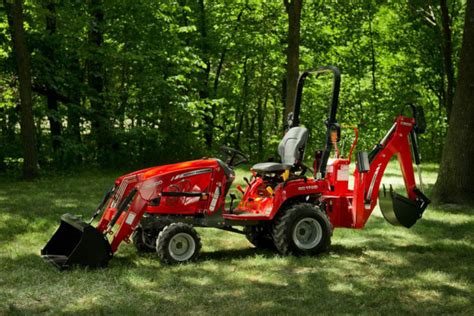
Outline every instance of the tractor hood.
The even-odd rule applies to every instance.
[[[226,174],[230,174],[232,171],[225,163],[218,159],[205,159],[189,161],[166,165],[153,167],[140,170],[124,175],[116,179],[115,184],[118,185],[125,179],[130,179],[136,176],[136,181],[143,181],[154,177],[159,176],[174,174],[178,176],[181,174],[185,174],[185,177],[187,172],[212,172],[213,169],[219,167],[223,168]]]
[[[117,207],[132,188],[136,187],[140,196],[147,201],[153,198],[162,191],[182,191],[180,192],[206,190],[210,183],[216,172],[225,174],[227,181],[232,182],[235,176],[234,171],[219,159],[211,158],[213,159],[204,159],[184,162],[160,166],[144,169],[124,175],[116,179],[112,207]]]

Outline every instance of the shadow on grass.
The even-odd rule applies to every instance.
[[[9,274],[10,282],[27,286],[31,293],[38,293],[42,288],[51,297],[61,297],[58,308],[52,300],[45,300],[35,294],[29,294],[29,302],[20,304],[15,296],[17,292],[0,286],[0,296],[10,303],[5,307],[8,314],[34,314],[55,311],[78,314],[130,314],[143,313],[180,314],[192,312],[196,314],[218,313],[231,314],[247,311],[257,314],[283,313],[288,314],[315,313],[385,313],[412,313],[423,310],[427,313],[440,312],[467,312],[466,303],[472,302],[472,294],[469,290],[451,282],[468,274],[472,268],[455,261],[471,262],[472,254],[467,247],[447,247],[436,245],[399,244],[399,237],[379,234],[378,230],[385,225],[382,219],[376,219],[367,231],[368,241],[350,246],[338,243],[333,245],[329,253],[316,257],[281,257],[273,252],[251,248],[204,252],[198,262],[184,265],[161,266],[150,253],[144,259],[133,251],[126,251],[124,256],[116,256],[108,268],[91,270],[79,268],[61,273],[34,254],[2,258],[2,270]],[[423,229],[414,233],[430,240],[439,237],[439,231]],[[458,257],[463,252],[466,257]],[[430,280],[431,272],[435,278]]]
[[[348,257],[358,257],[364,255],[364,253],[367,249],[367,247],[363,246],[346,246],[342,244],[333,244],[329,250],[330,255],[331,254],[335,254]]]
[[[202,251],[197,262],[215,262],[213,263],[235,260],[249,259],[257,257],[265,259],[279,258],[283,258],[276,250],[266,249],[260,249],[250,246],[249,248],[229,249],[210,251]],[[335,254],[343,256],[355,256],[353,257],[362,256],[367,247],[350,247],[339,244],[330,246],[329,253],[322,253],[315,256],[300,256],[294,258],[309,258],[316,259],[321,258],[330,254]],[[137,256],[149,259],[156,259],[156,255],[153,253],[137,253]],[[122,257],[119,260],[124,263],[130,263],[132,262]]]
[[[199,261],[212,261],[216,260],[221,261],[236,260],[255,257],[256,256],[260,256],[263,258],[271,258],[277,256],[276,251],[266,250],[254,248],[245,248],[243,249],[232,249],[220,250],[209,252],[202,252]]]
[[[313,258],[303,257],[299,258],[291,257],[265,266],[266,270],[261,270],[259,263],[240,259],[252,256],[250,252],[233,251],[218,251],[220,259],[232,254],[232,263],[224,260],[213,265],[205,262],[176,266],[163,267],[152,264],[136,264],[124,258],[116,258],[110,269],[98,270],[77,269],[61,273],[34,266],[38,260],[29,256],[23,256],[7,261],[7,266],[18,265],[28,267],[27,274],[40,274],[48,278],[47,282],[33,278],[32,288],[57,286],[58,289],[44,289],[53,294],[64,291],[61,301],[64,310],[77,314],[133,314],[140,313],[185,314],[191,312],[195,314],[220,313],[237,313],[250,310],[254,314],[291,313],[345,313],[349,312],[382,313],[386,312],[409,313],[422,310],[428,313],[446,311],[468,312],[463,304],[469,301],[471,294],[468,290],[435,280],[423,279],[424,270],[418,261],[424,259],[420,257],[414,261],[408,248],[408,261],[397,264],[372,264],[368,266],[346,257],[328,264],[332,254],[319,257],[319,262]],[[9,312],[23,314],[48,312],[52,302],[46,302],[34,297],[32,305],[9,304]],[[433,298],[420,300],[416,294],[424,290],[436,293]],[[335,252],[341,255],[348,253],[346,247],[336,247]],[[3,293],[6,289],[1,289],[2,296],[12,303],[14,296]],[[413,289],[413,280],[425,282],[420,288]],[[355,248],[356,255],[363,254],[363,249],[356,247],[348,251],[352,254]],[[374,283],[374,279],[384,279],[382,284]],[[455,296],[459,302],[448,301]],[[407,247],[395,250],[406,252]]]

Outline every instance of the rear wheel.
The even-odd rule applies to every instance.
[[[252,244],[259,249],[276,249],[271,235],[271,229],[266,227],[258,226],[247,226],[243,230],[248,241]]]
[[[160,259],[163,263],[172,264],[192,261],[198,257],[201,247],[200,237],[194,228],[190,225],[183,223],[172,223],[163,229],[158,236],[156,243],[156,250]]]
[[[317,206],[305,202],[300,204],[296,204],[282,212],[275,220],[272,233],[275,246],[280,253],[286,255],[290,254],[297,255],[311,255],[320,253],[326,251],[330,246],[332,231],[332,226],[327,217]]]

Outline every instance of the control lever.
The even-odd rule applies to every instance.
[[[238,191],[242,193],[243,195],[245,192],[241,186],[239,185],[236,186],[236,187]]]
[[[236,199],[236,195],[232,193],[229,194],[229,195],[231,199],[229,209],[229,213],[232,214],[234,209],[233,204],[234,200]]]

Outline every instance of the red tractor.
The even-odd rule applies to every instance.
[[[132,240],[138,251],[156,252],[161,261],[167,263],[187,262],[197,258],[201,247],[200,238],[194,227],[212,227],[246,235],[251,243],[260,248],[273,248],[283,255],[312,255],[326,251],[330,246],[333,229],[337,227],[363,228],[380,197],[380,206],[384,216],[391,224],[411,227],[419,219],[430,202],[416,185],[413,168],[412,154],[418,168],[420,161],[416,135],[425,131],[425,121],[422,109],[412,106],[413,117],[398,116],[385,137],[369,153],[361,151],[356,154],[353,189],[349,188],[349,170],[352,154],[357,142],[357,133],[347,158],[340,157],[338,146],[342,131],[335,117],[339,101],[340,73],[337,68],[329,66],[303,73],[299,79],[294,114],[290,116],[288,130],[278,146],[281,162],[264,162],[256,164],[251,168],[252,176],[250,180],[244,178],[247,188],[237,187],[243,195],[236,206],[236,196],[232,193],[226,206],[226,196],[235,177],[233,168],[248,160],[244,153],[228,147],[221,147],[228,159],[209,158],[149,168],[121,176],[104,198],[88,223],[70,214],[61,216],[61,225],[41,252],[43,257],[61,269],[77,265],[96,267],[106,266],[122,242]],[[326,124],[327,130],[324,150],[316,152],[312,168],[305,165],[303,159],[309,130],[298,125],[304,81],[310,73],[318,75],[332,71],[333,77],[332,101]],[[394,154],[398,158],[406,187],[407,197],[395,193],[392,188],[379,190],[383,172]],[[101,219],[96,227],[91,226],[92,221],[102,213]],[[332,149],[335,157],[329,159]]]

